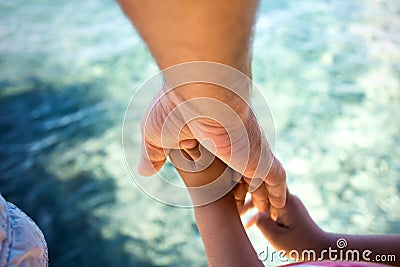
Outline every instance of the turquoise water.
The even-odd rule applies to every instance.
[[[132,94],[142,82],[158,70],[151,56],[115,2],[105,0],[93,1],[0,1],[0,192],[9,200],[15,202],[37,221],[48,239],[51,266],[206,266],[205,256],[191,210],[168,207],[153,200],[139,190],[129,176],[122,157],[121,133],[124,111]],[[267,97],[274,115],[276,127],[276,153],[286,167],[291,191],[299,195],[317,222],[326,230],[350,233],[400,233],[400,58],[400,2],[393,0],[279,1],[262,2],[254,45],[254,79]],[[267,242],[253,228],[249,232],[258,252],[265,247]]]

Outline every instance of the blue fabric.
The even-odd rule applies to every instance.
[[[0,193],[0,267],[48,267],[48,255],[46,242],[42,233],[35,223],[23,212],[11,203],[5,201]]]

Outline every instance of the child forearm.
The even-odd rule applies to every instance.
[[[208,260],[210,266],[264,266],[258,259],[257,255],[250,242],[247,236],[237,211],[234,197],[232,191],[218,200],[206,205],[194,208],[197,225],[204,244]]]
[[[327,239],[329,243],[327,247],[328,249],[329,247],[338,251],[336,254],[339,258],[341,249],[343,258],[345,260],[355,260],[364,261],[396,266],[400,266],[400,235],[351,235],[331,233],[327,233]],[[325,254],[325,259],[329,259],[329,254],[327,250]]]

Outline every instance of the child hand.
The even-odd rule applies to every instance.
[[[187,140],[181,143],[182,150],[172,150],[169,155],[171,160],[187,187],[198,187],[207,185],[219,178],[224,178],[230,181],[232,177],[232,170],[228,167],[220,160],[202,146],[195,140]],[[221,177],[225,172],[228,177]]]
[[[301,255],[304,250],[312,249],[317,252],[325,248],[328,242],[328,236],[312,219],[300,199],[296,196],[287,193],[287,202],[285,207],[280,209],[271,208],[270,214],[260,212],[253,216],[247,224],[247,228],[255,223],[265,237],[276,250],[283,250],[288,253],[292,250],[296,250]],[[251,208],[251,204],[245,206],[244,212]],[[299,260],[308,260],[307,258]]]
[[[192,199],[194,206],[201,206],[212,202],[222,197],[232,190],[235,184],[234,178],[234,174],[240,178],[241,176],[236,173],[224,163],[203,147],[195,140],[187,140],[186,143],[181,144],[182,150],[171,150],[169,155],[172,162],[188,189]]]
[[[250,182],[248,178],[245,178],[230,168],[218,158],[211,153],[195,140],[186,140],[181,142],[181,150],[171,150],[169,155],[172,162],[188,188],[193,200],[197,199],[198,205],[202,205],[200,202],[205,200],[206,204],[217,199],[232,190],[234,194],[238,211],[241,212],[244,206],[244,202],[248,191]],[[268,210],[270,206],[269,201],[265,196],[269,196],[269,199],[277,199],[279,194],[280,186],[275,187],[271,187],[263,185],[256,190],[258,192],[252,192],[252,204],[258,208],[263,207],[263,210]],[[275,175],[277,172],[277,166],[284,170],[277,158],[273,170],[269,175]]]

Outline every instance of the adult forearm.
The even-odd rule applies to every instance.
[[[212,61],[226,64],[250,75],[252,33],[258,1],[254,0],[204,0],[200,1],[188,0],[174,0],[160,1],[154,0],[146,1],[118,0],[121,6],[147,44],[159,67],[163,69],[176,64],[191,61]]]
[[[210,204],[194,208],[195,212],[196,222],[205,247],[208,260],[210,266],[264,266],[258,259],[257,255],[252,246],[247,236],[237,212],[235,200],[232,191],[222,198]]]
[[[251,47],[253,28],[258,2],[257,0],[203,0],[199,1],[191,0],[167,0],[163,1],[151,0],[146,1],[136,0],[118,0],[121,6],[147,45],[160,69],[164,69],[182,63],[196,61],[207,61],[225,64],[238,70],[251,77]],[[188,71],[187,68],[170,70],[168,74],[164,71],[164,77],[167,87],[174,87],[184,80],[201,80],[206,82],[181,86],[175,93],[176,103],[183,102],[188,99],[204,97],[217,99],[228,105],[241,116],[245,118],[248,108],[247,102],[249,93],[250,85],[243,79],[235,84],[237,78],[229,72],[212,70],[207,66],[197,64],[193,69]],[[216,80],[228,79],[240,88],[233,91],[242,97],[245,102],[223,86],[219,86],[208,83],[217,76]],[[196,73],[196,78],[191,78],[187,72]],[[205,113],[200,109],[197,114]]]

